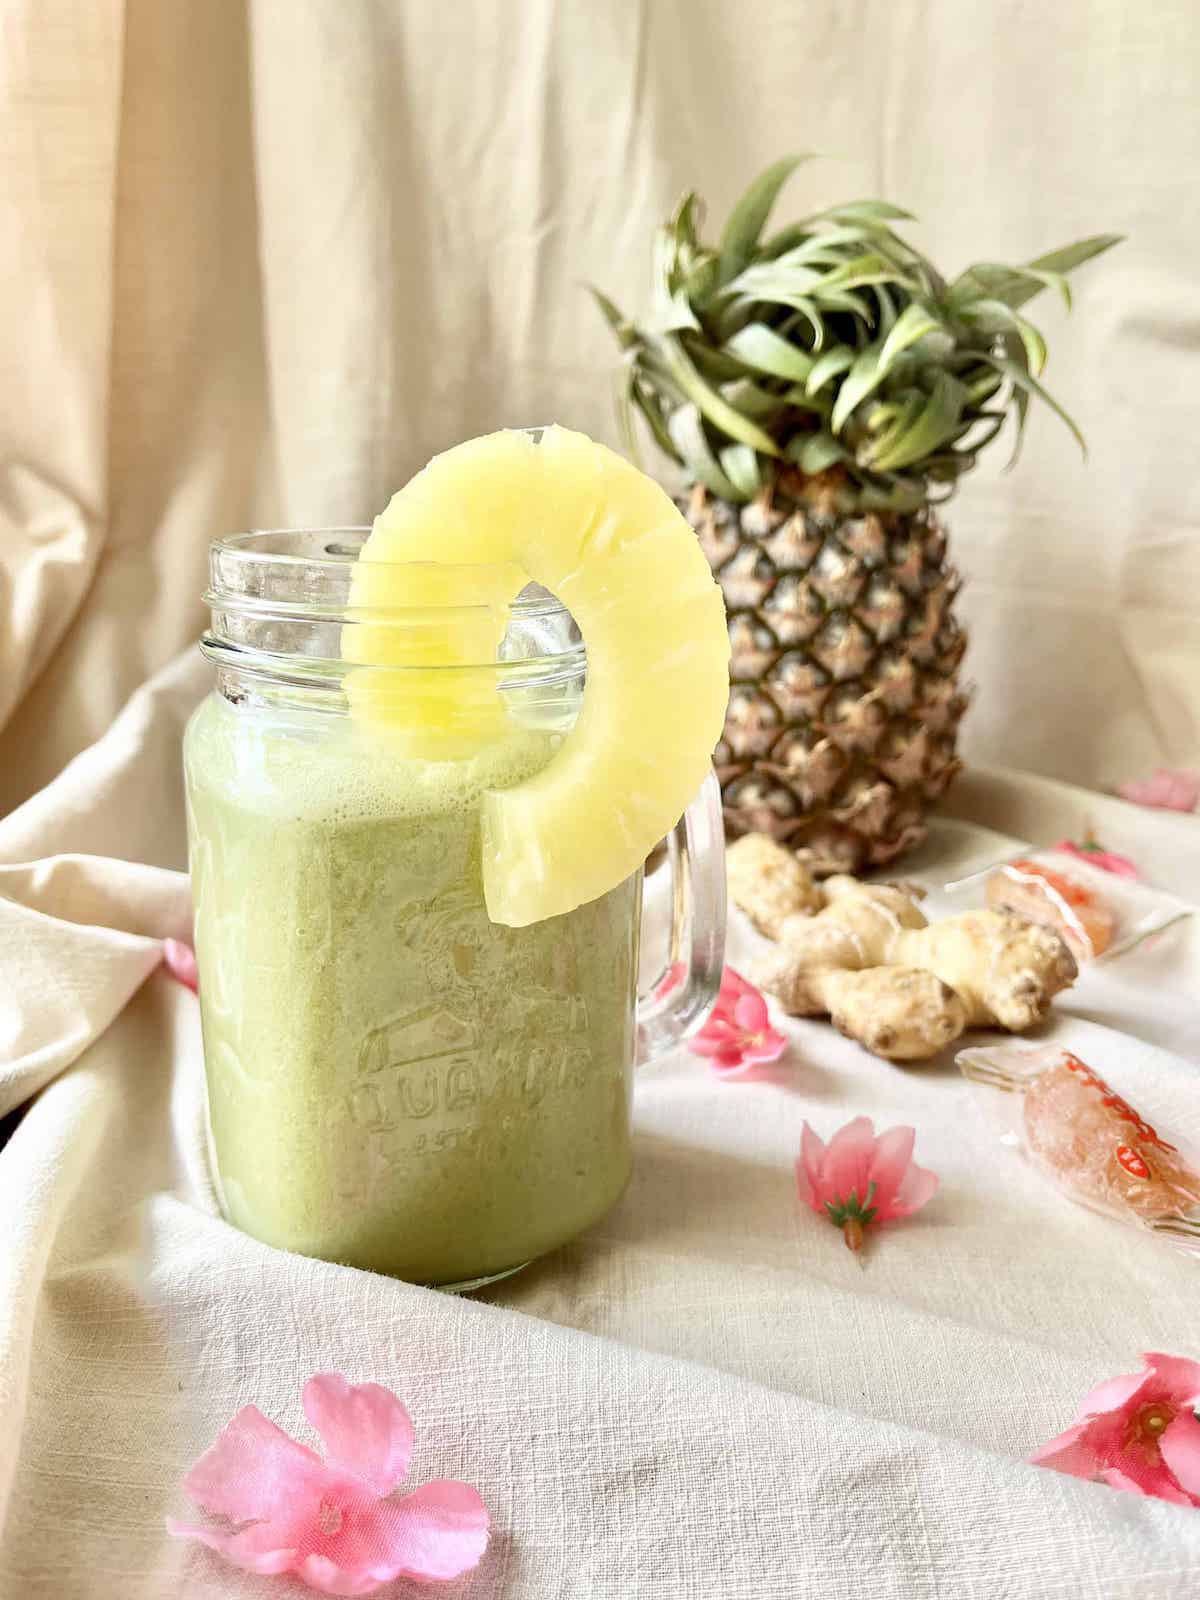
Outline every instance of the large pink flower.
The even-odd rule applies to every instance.
[[[1200,774],[1191,771],[1173,770],[1159,767],[1150,778],[1128,782],[1117,786],[1117,794],[1128,801],[1148,807],[1188,812],[1194,812],[1200,802]]]
[[[938,1187],[937,1176],[912,1162],[916,1131],[910,1126],[896,1126],[876,1137],[871,1119],[861,1115],[842,1127],[826,1146],[807,1122],[803,1124],[801,1154],[796,1166],[800,1196],[818,1215],[824,1215],[842,1231],[848,1248],[861,1249],[865,1227],[914,1214],[932,1198]]]
[[[714,1072],[724,1078],[742,1077],[756,1067],[777,1060],[786,1048],[786,1037],[770,1025],[767,1003],[762,994],[731,967],[725,967],[717,1001],[707,1021],[689,1041],[689,1048],[694,1052],[707,1057]]]
[[[1116,1488],[1185,1505],[1200,1506],[1200,1422],[1194,1412],[1200,1404],[1200,1361],[1148,1352],[1144,1372],[1113,1378],[1096,1386],[1082,1401],[1079,1421],[1028,1458],[1034,1463],[1089,1480],[1099,1479]]]
[[[408,1471],[414,1432],[406,1408],[389,1389],[374,1383],[353,1386],[338,1374],[317,1374],[303,1388],[303,1409],[326,1446],[324,1459],[271,1423],[253,1404],[242,1408],[186,1476],[183,1487],[191,1499],[228,1525],[190,1525],[168,1518],[170,1534],[199,1539],[245,1570],[260,1574],[293,1573],[315,1590],[332,1595],[361,1597],[400,1576],[429,1580],[452,1579],[476,1565],[488,1542],[489,1516],[477,1492],[465,1483],[440,1479],[398,1498],[391,1495]]]

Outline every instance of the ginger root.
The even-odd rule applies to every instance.
[[[1045,1019],[1053,996],[1073,983],[1079,970],[1070,950],[1056,931],[1008,911],[976,910],[945,919],[915,933],[904,933],[895,943],[892,960],[921,966],[937,974],[954,989],[967,1006],[967,1027],[998,1025],[1017,1033]]]
[[[892,1060],[922,1060],[937,1053],[971,1026],[995,1026],[1018,1032],[1044,1019],[1053,996],[1075,981],[1077,965],[1065,943],[1055,931],[1007,911],[973,910],[929,925],[907,886],[866,884],[838,875],[824,884],[825,907],[814,915],[777,916],[783,898],[772,899],[769,917],[781,943],[752,967],[752,978],[794,1015],[829,1015],[835,1026],[876,1053]]]
[[[805,867],[792,852],[765,834],[750,833],[728,845],[726,856],[727,885],[730,897],[750,918],[759,931],[770,937],[778,937],[784,919],[793,914],[819,912],[824,902],[821,890]]]
[[[965,1005],[952,988],[931,972],[912,967],[880,966],[857,971],[829,967],[798,971],[793,954],[785,950],[762,959],[754,969],[754,978],[766,992],[776,995],[788,1012],[795,1015],[828,1015],[837,1029],[879,1055],[895,1061],[926,1060],[957,1038],[967,1026]]]

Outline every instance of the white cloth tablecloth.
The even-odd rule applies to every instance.
[[[772,1600],[787,1596],[1185,1600],[1200,1590],[1200,1513],[1028,1467],[1021,1458],[1069,1423],[1085,1390],[1155,1348],[1200,1358],[1200,1265],[1065,1202],[998,1142],[950,1065],[904,1070],[874,1059],[821,1023],[790,1024],[791,1051],[766,1082],[724,1083],[682,1051],[643,1072],[637,1091],[637,1170],[627,1197],[598,1229],[484,1296],[464,1300],[276,1252],[237,1233],[217,1217],[203,1159],[201,1053],[196,998],[157,968],[160,937],[188,932],[177,748],[182,721],[205,680],[202,664],[187,659],[139,693],[106,737],[0,827],[0,1112],[22,1108],[0,1153],[0,1508],[2,1600],[143,1600],[284,1595],[291,1580],[246,1578],[206,1550],[166,1539],[163,1516],[185,1511],[179,1476],[239,1406],[252,1401],[286,1428],[301,1431],[299,1389],[317,1369],[390,1384],[408,1403],[418,1428],[414,1479],[459,1475],[478,1486],[494,1515],[495,1536],[480,1569],[448,1591],[465,1597]],[[1155,1120],[1200,1139],[1200,922],[1189,921],[1121,967],[1092,969],[1062,1004],[1056,1030]],[[922,1215],[882,1235],[863,1265],[797,1200],[792,1167],[805,1117],[826,1135],[856,1112],[918,1128],[917,1158],[941,1175],[942,1190]],[[1150,878],[1195,895],[1199,822],[1144,813],[1095,795],[984,773],[959,792],[994,829],[1010,814],[1041,841],[1087,821],[1139,856]],[[933,883],[968,854],[1009,844],[957,824],[942,826],[915,865]],[[735,964],[750,936],[737,924],[730,938]]]

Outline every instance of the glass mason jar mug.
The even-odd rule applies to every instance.
[[[638,995],[642,873],[567,914],[517,929],[489,921],[481,881],[480,801],[487,790],[522,783],[547,764],[572,728],[584,694],[586,651],[569,614],[546,592],[528,588],[489,631],[481,605],[436,604],[436,596],[495,593],[480,569],[406,568],[389,580],[400,604],[367,612],[350,604],[351,575],[367,529],[244,534],[215,544],[210,557],[212,625],[201,646],[216,666],[216,687],[194,714],[184,739],[188,821],[213,1172],[225,1217],[272,1245],[429,1284],[476,1287],[561,1244],[601,1217],[621,1195],[631,1168],[630,1100],[633,1060],[673,1044],[704,1018],[719,988],[724,934],[723,828],[712,775],[669,838],[672,884],[669,981]],[[464,640],[501,640],[464,666]],[[379,665],[358,641],[388,639]]]

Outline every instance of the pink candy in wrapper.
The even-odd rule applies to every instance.
[[[1164,1138],[1080,1058],[1060,1047],[1029,1049],[1009,1046],[966,1050],[956,1058],[963,1074],[974,1082],[1015,1097],[1002,1102],[1012,1140],[1073,1199],[1118,1220],[1157,1231],[1188,1252],[1200,1256],[1200,1166]]]
[[[1089,961],[1103,954],[1113,941],[1116,919],[1096,891],[1086,885],[1035,861],[1020,858],[996,869],[988,879],[985,892],[988,906],[1013,910],[1035,921],[1054,928],[1066,942],[1078,961]]]

